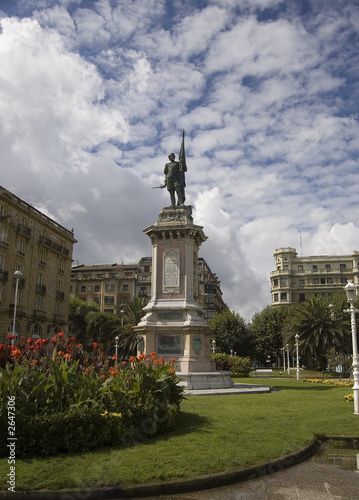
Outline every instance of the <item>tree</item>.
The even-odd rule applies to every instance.
[[[283,342],[284,324],[290,310],[290,307],[286,306],[279,306],[273,307],[269,305],[260,312],[255,314],[250,325],[250,335],[253,355],[261,364],[266,365],[267,360],[269,359],[271,363],[277,360],[281,353]]]
[[[121,359],[126,359],[131,355],[135,355],[138,341],[138,332],[133,331],[132,327],[137,325],[144,315],[144,308],[147,304],[149,299],[146,297],[134,297],[131,301],[127,301],[120,306],[123,311],[123,318],[124,324],[121,328],[119,337],[120,355]]]
[[[87,337],[92,343],[96,342],[104,344],[113,344],[114,339],[117,331],[120,324],[120,318],[116,315],[104,312],[95,311],[91,311],[87,313],[85,318],[87,326]]]
[[[240,315],[225,309],[225,311],[218,313],[209,321],[209,325],[214,331],[212,337],[216,342],[216,352],[229,353],[231,350],[242,356],[247,356],[249,349],[249,340],[248,327],[243,319]]]
[[[295,335],[299,334],[299,352],[306,356],[307,368],[325,369],[325,360],[326,352],[332,348],[340,350],[348,350],[350,343],[350,337],[341,317],[338,309],[338,315],[329,306],[329,300],[321,297],[314,297],[309,300],[293,307],[287,319],[286,326],[286,341],[293,349],[295,342]],[[338,305],[341,299],[336,299]]]
[[[76,337],[79,342],[82,343],[85,349],[88,347],[87,328],[86,316],[90,312],[99,312],[99,308],[97,304],[93,302],[89,303],[79,298],[71,297],[69,301],[69,331],[71,335]]]

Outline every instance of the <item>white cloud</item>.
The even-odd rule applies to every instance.
[[[359,63],[356,47],[359,10],[353,2],[328,0],[324,2],[283,2],[279,0],[212,0],[203,7],[200,1],[121,0],[111,1],[31,0],[20,4],[19,17],[3,17],[0,38],[0,160],[7,167],[2,174],[2,184],[76,232],[75,258],[83,263],[132,261],[151,252],[150,242],[141,230],[156,221],[160,209],[169,203],[168,191],[150,188],[163,183],[163,169],[170,151],[178,155],[182,128],[186,129],[187,177],[186,202],[194,206],[195,220],[209,237],[199,250],[221,281],[225,302],[247,318],[269,302],[269,273],[274,267],[273,254],[276,248],[290,246],[299,249],[299,230],[304,253],[350,253],[357,248],[359,211],[357,196],[359,183],[358,160],[359,154],[358,95]]]

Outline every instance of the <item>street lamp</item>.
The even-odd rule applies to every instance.
[[[285,354],[285,349],[284,347],[280,350],[282,350],[283,356],[283,369],[284,373],[286,371],[286,367]]]
[[[123,329],[124,316],[125,312],[126,311],[122,310],[120,311],[121,317],[121,329]]]
[[[117,359],[118,352],[119,342],[119,338],[118,334],[115,338],[115,353]]]
[[[349,312],[351,315],[351,326],[352,338],[353,360],[353,375],[354,383],[353,387],[354,399],[354,414],[359,415],[359,364],[358,351],[357,336],[355,315],[359,310],[356,309],[354,304],[356,296],[356,287],[352,281],[349,281],[344,288],[347,295],[347,299],[350,304],[350,309],[345,310],[344,312]]]
[[[214,355],[216,352],[216,342],[213,338],[212,343],[212,351]]]
[[[23,273],[18,270],[14,272],[15,284],[15,288],[14,307],[13,323],[12,328],[12,335],[15,336],[16,313],[17,309],[18,291],[19,279],[20,281],[23,277]],[[14,344],[14,339],[12,339],[12,344]]]
[[[300,380],[300,376],[299,361],[299,335],[297,334],[295,335],[296,347],[296,356],[297,374],[297,380]]]
[[[286,344],[287,356],[287,370],[289,376],[290,374],[290,365],[289,350],[289,344]]]

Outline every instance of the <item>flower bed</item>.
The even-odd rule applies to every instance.
[[[307,378],[302,380],[304,382],[317,383],[331,385],[345,387],[352,387],[353,385],[352,383],[343,381],[338,381],[331,379],[313,379]],[[353,393],[345,396],[344,399],[346,402],[350,402],[354,401],[354,395]]]
[[[68,341],[61,332],[52,339],[41,339],[37,341],[22,338],[17,345],[0,346],[0,422],[0,453],[6,453],[7,421],[7,403],[9,397],[15,398],[16,420],[17,456],[45,455],[86,450],[106,445],[126,442],[136,439],[142,439],[174,428],[178,411],[183,395],[174,371],[174,359],[167,363],[153,353],[148,358],[144,355],[133,357],[127,362],[118,363],[115,355],[110,362],[106,357],[100,345],[95,343],[93,351],[89,356],[72,336]]]

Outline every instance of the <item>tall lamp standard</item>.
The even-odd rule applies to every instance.
[[[295,335],[296,347],[296,357],[297,375],[297,380],[300,380],[300,376],[299,361],[299,335],[297,334]]]
[[[358,351],[357,336],[355,315],[359,310],[355,309],[356,287],[352,281],[349,281],[347,285],[344,288],[347,295],[347,299],[350,304],[350,309],[345,310],[344,312],[349,312],[351,315],[351,326],[352,338],[353,360],[353,375],[354,383],[353,387],[354,399],[354,414],[359,415],[359,364]]]
[[[15,288],[14,307],[13,323],[12,328],[12,335],[15,336],[15,332],[16,316],[17,308],[18,292],[18,288],[19,282],[23,277],[23,273],[18,270],[14,272],[15,284]],[[13,338],[12,343],[14,343],[14,339]]]
[[[283,356],[283,370],[285,373],[286,369],[285,354],[285,349],[284,347],[280,350],[282,350]]]
[[[119,342],[119,338],[118,334],[115,338],[115,352],[116,358],[117,360],[118,352]]]
[[[216,352],[216,341],[214,340],[212,340],[212,351],[214,355]]]
[[[286,344],[287,356],[287,370],[289,376],[290,374],[290,365],[289,350],[289,344]]]

